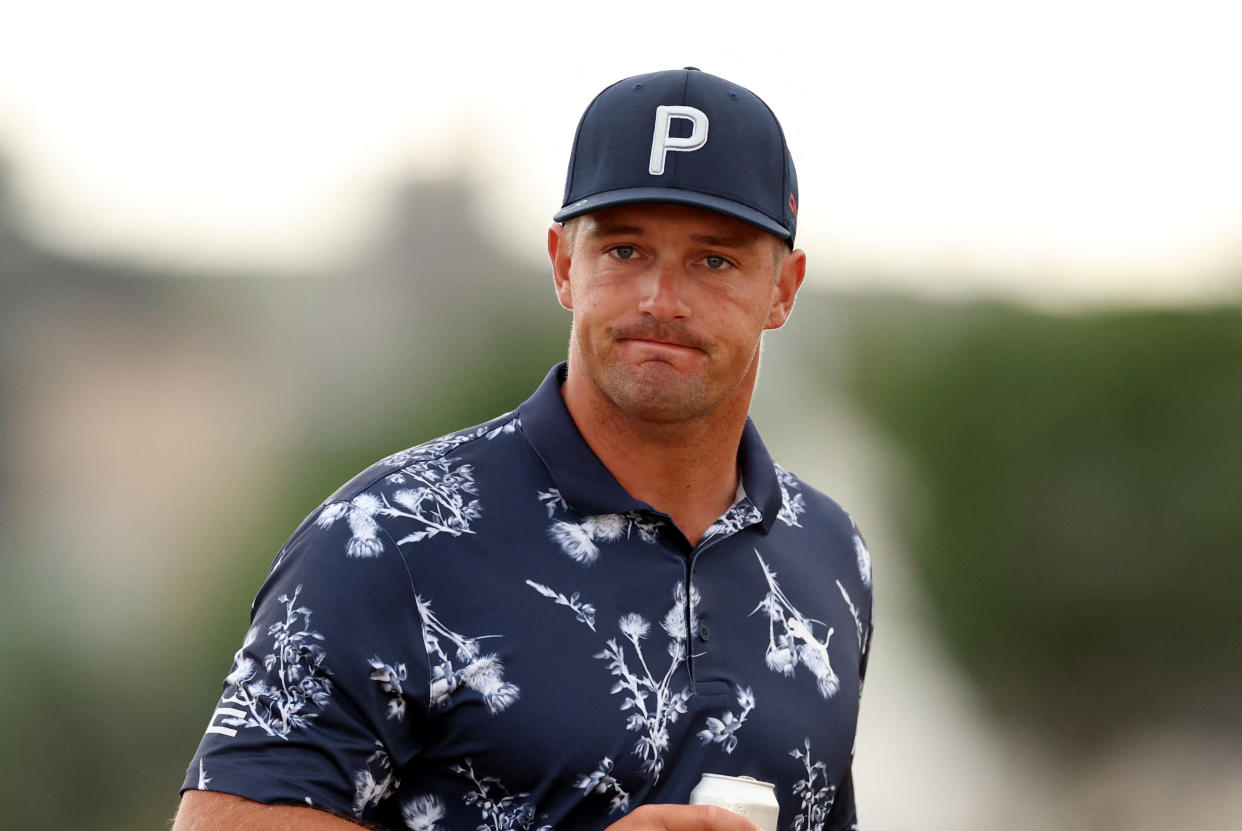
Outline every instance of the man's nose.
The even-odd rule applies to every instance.
[[[677,264],[669,263],[658,264],[649,271],[640,304],[641,311],[661,320],[674,320],[689,316],[689,308],[684,302],[682,297],[684,286]]]

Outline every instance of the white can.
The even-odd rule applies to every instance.
[[[765,831],[777,831],[778,812],[779,808],[775,793],[775,785],[749,777],[736,777],[718,774],[705,773],[691,793],[689,804],[718,806],[745,816]]]

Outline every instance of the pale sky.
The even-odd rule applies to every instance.
[[[601,88],[629,74],[693,65],[748,86],[768,102],[782,121],[800,175],[800,244],[811,254],[811,281],[828,288],[887,287],[944,295],[999,293],[1033,300],[1150,302],[1242,297],[1242,48],[1242,4],[1231,0],[1169,2],[945,0],[941,2],[518,4],[379,2],[21,2],[0,0],[0,151],[9,159],[21,206],[39,235],[74,250],[153,258],[161,262],[293,271],[341,265],[379,219],[388,189],[416,174],[463,170],[516,257],[541,263],[545,228],[560,202],[568,151],[580,112]]]

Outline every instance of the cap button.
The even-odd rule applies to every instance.
[[[690,71],[702,71],[697,67],[691,66],[687,66],[683,69]]]

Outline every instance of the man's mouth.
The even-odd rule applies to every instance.
[[[667,348],[675,350],[706,351],[706,344],[699,338],[688,332],[678,331],[670,331],[665,327],[646,325],[636,325],[618,330],[615,334],[618,341],[630,341],[643,344],[657,348]]]
[[[697,347],[690,346],[682,343],[645,338],[631,338],[626,340],[657,348],[666,348],[678,350],[695,351]]]

